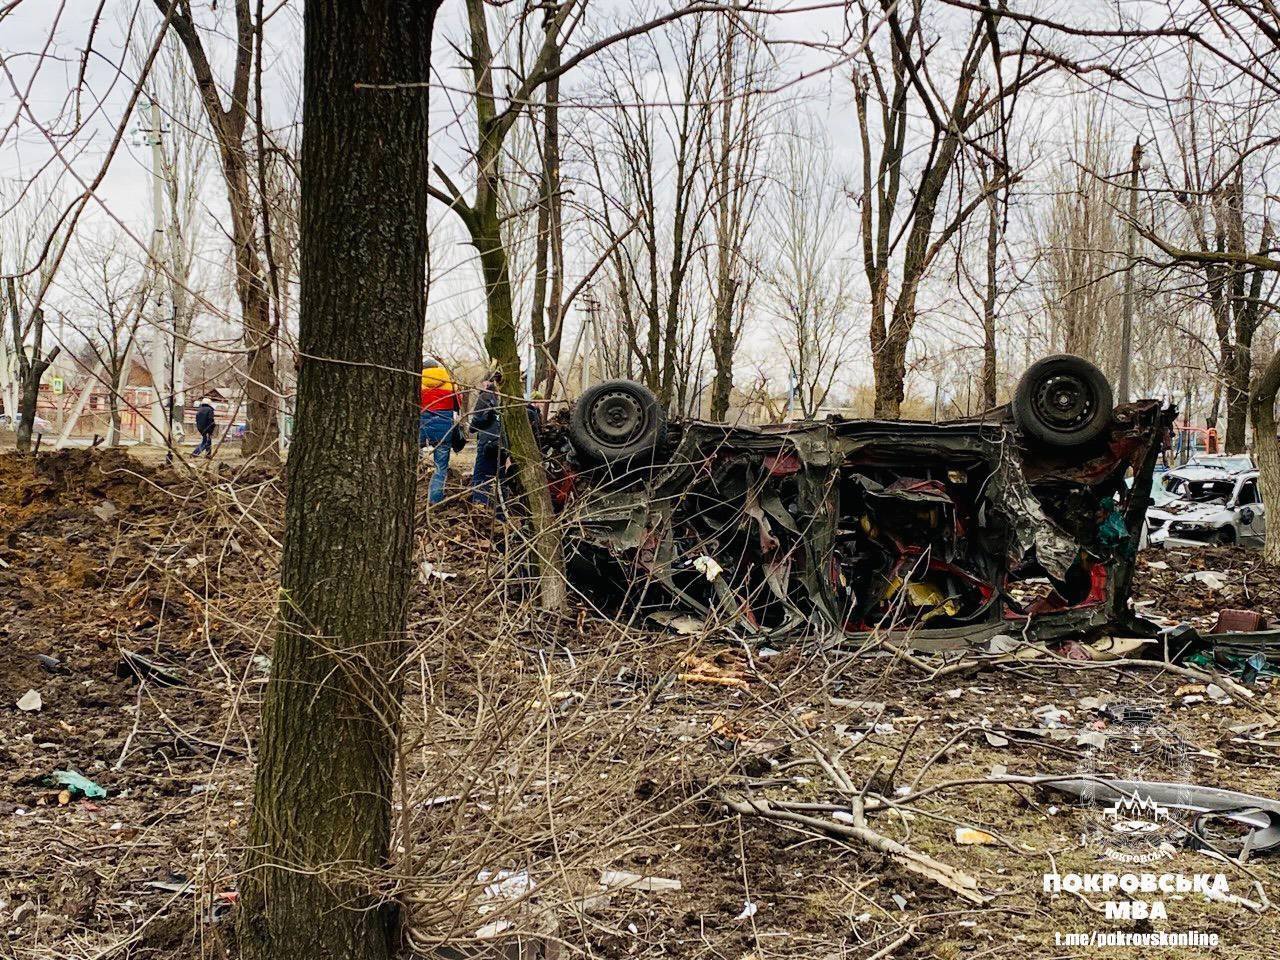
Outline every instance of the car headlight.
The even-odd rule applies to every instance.
[[[1174,521],[1169,524],[1170,532],[1176,533],[1179,532],[1188,532],[1207,529],[1209,525],[1203,522],[1181,521]]]

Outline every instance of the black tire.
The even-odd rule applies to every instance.
[[[1228,546],[1236,545],[1237,540],[1236,534],[1233,527],[1227,526],[1218,529],[1215,534],[1214,541],[1217,545]]]
[[[1018,383],[1012,403],[1013,418],[1026,438],[1041,445],[1061,447],[1079,447],[1098,439],[1109,427],[1113,410],[1113,397],[1111,387],[1104,374],[1093,364],[1077,356],[1062,354],[1044,358],[1032,365]]]
[[[569,438],[579,455],[594,462],[605,463],[630,459],[651,451],[665,435],[666,415],[657,399],[647,387],[632,380],[614,379],[587,388],[572,409],[569,425]]]

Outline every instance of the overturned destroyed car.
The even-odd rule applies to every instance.
[[[1040,641],[1129,622],[1129,589],[1155,463],[1175,410],[1153,399],[1113,407],[1111,387],[1098,368],[1075,356],[1059,355],[1040,360],[1022,378],[1011,403],[971,419],[939,423],[843,419],[751,426],[676,420],[668,423],[654,396],[640,384],[616,379],[588,389],[572,410],[555,458],[553,491],[567,525],[569,576],[579,590],[606,610],[630,609],[670,617],[671,610],[761,633],[802,629],[860,637],[876,632],[928,650],[961,647],[1002,634]]]

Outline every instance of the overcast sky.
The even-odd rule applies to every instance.
[[[6,96],[0,97],[0,176],[5,194],[34,179],[68,199],[101,174],[102,180],[84,217],[89,229],[119,228],[144,246],[151,230],[150,149],[127,135],[104,173],[102,167],[134,85],[137,59],[127,51],[131,43],[142,50],[153,39],[159,18],[153,0],[107,0],[99,23],[89,22],[99,0],[24,0],[0,22],[0,54],[4,59]],[[850,176],[859,162],[847,62],[840,54],[845,13],[835,6],[825,9],[770,17],[769,28],[779,80],[797,110],[811,114],[831,147],[833,169]],[[441,351],[475,350],[482,319],[480,288],[469,250],[447,212],[436,208],[433,271],[444,278],[433,290],[427,340]],[[1059,162],[1071,134],[1071,116],[1089,96],[1081,83],[1063,78],[1046,83],[1024,103],[1016,132],[1027,167],[1022,204],[1034,201],[1038,182]],[[433,91],[433,161],[466,179],[466,127],[455,115],[467,105],[464,96],[449,88],[466,86],[452,44],[463,44],[462,3],[448,0],[437,25],[434,61],[438,89]],[[268,25],[264,75],[267,121],[283,137],[298,108],[301,67],[301,0],[281,0]],[[226,208],[217,171],[210,166],[202,197],[206,213],[204,258],[208,271],[224,276],[207,289],[210,300],[230,306],[225,281],[225,248],[218,245]],[[1118,8],[1126,16],[1153,22],[1167,15],[1167,6],[1155,0],[1111,4],[1101,0],[1044,0],[1036,9],[1083,24],[1109,21]],[[564,81],[566,124],[595,104],[594,63],[572,72]],[[194,0],[202,24],[223,35],[211,51],[221,67],[230,56],[231,4]],[[628,0],[596,2],[590,28],[598,35],[643,18]],[[1128,141],[1136,129],[1121,101],[1135,93],[1114,88],[1112,118],[1119,140]],[[752,326],[744,338],[742,357],[754,361],[771,354],[767,332]],[[931,319],[942,338],[972,336],[963,325],[951,325],[944,310]],[[855,232],[850,204],[846,249],[852,272]],[[1086,58],[1097,54],[1089,41],[1074,40],[1072,51]],[[569,284],[586,268],[585,257],[571,257]],[[955,11],[941,13],[940,44],[960,42],[946,33],[945,18]],[[657,76],[651,90],[660,98],[663,84]],[[1131,49],[1125,55],[1140,64],[1144,57]],[[795,0],[777,9],[809,5]],[[1028,229],[1025,217],[1014,228]],[[1169,75],[1164,66],[1152,76]]]

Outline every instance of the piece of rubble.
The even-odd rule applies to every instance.
[[[14,909],[11,918],[11,922],[15,924],[20,924],[27,919],[36,914],[37,908],[34,902],[27,900]]]
[[[1232,703],[1232,699],[1222,687],[1215,683],[1209,683],[1205,688],[1206,695],[1212,700],[1221,704],[1228,704]]]
[[[675,611],[657,611],[649,615],[650,619],[657,623],[670,629],[679,635],[698,635],[704,633],[707,629],[706,621],[701,618],[692,615],[679,613]]]
[[[1032,710],[1030,714],[1039,721],[1041,727],[1048,729],[1057,729],[1063,727],[1070,719],[1070,712],[1052,704],[1046,704]]]
[[[1077,736],[1075,741],[1078,746],[1088,746],[1100,750],[1104,749],[1107,741],[1107,735],[1100,731],[1091,730],[1082,732]]]
[[[1179,577],[1180,582],[1197,582],[1212,591],[1221,591],[1227,584],[1227,579],[1221,572],[1208,570],[1188,572]]]
[[[37,712],[41,711],[43,704],[41,695],[36,689],[30,689],[18,699],[16,703],[17,708],[24,712]]]
[[[996,843],[996,839],[992,834],[975,828],[965,827],[955,827],[955,842],[960,845],[991,845]]]

